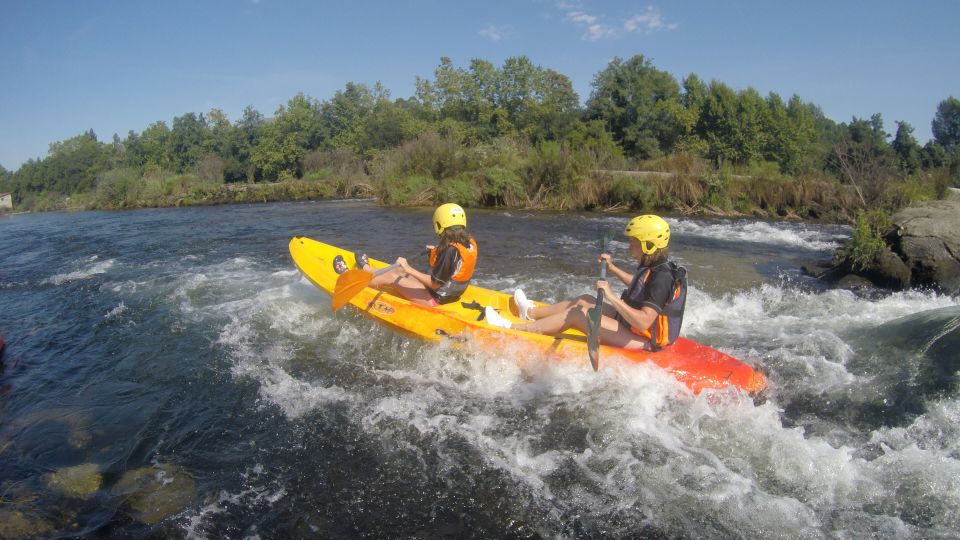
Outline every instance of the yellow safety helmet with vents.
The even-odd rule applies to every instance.
[[[448,203],[440,206],[436,209],[433,215],[433,223],[436,234],[440,236],[446,228],[459,225],[465,227],[467,223],[466,219],[466,215],[462,207],[453,203]]]
[[[635,238],[640,241],[642,253],[649,255],[655,253],[658,249],[667,248],[670,237],[670,229],[668,223],[657,215],[641,215],[632,219],[627,225],[624,232],[627,236]]]

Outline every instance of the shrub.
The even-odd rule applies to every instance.
[[[729,209],[733,207],[727,195],[727,185],[730,178],[728,175],[717,172],[708,175],[704,177],[703,182],[705,189],[703,195],[702,204],[724,209]]]
[[[312,182],[322,182],[326,181],[330,178],[331,174],[330,170],[326,169],[314,171],[305,172],[302,179],[303,181]]]
[[[111,209],[132,207],[138,205],[140,193],[143,187],[143,183],[137,170],[133,168],[121,168],[110,170],[100,174],[97,178],[94,197],[91,202],[96,208]]]
[[[544,141],[535,146],[529,156],[527,169],[528,191],[543,192],[549,193],[559,191],[571,193],[581,179],[582,174],[586,169],[581,160],[564,144],[554,141]]]
[[[610,201],[615,205],[619,203],[636,209],[650,208],[654,206],[654,188],[644,180],[625,176],[614,176],[609,192]]]
[[[199,160],[195,167],[196,175],[205,182],[212,183],[222,183],[224,179],[225,164],[223,159],[216,154],[210,153]]]
[[[433,193],[436,183],[431,177],[423,175],[410,175],[400,177],[388,178],[383,182],[379,197],[385,205],[425,205],[433,202]]]
[[[481,200],[482,194],[481,189],[475,177],[477,173],[464,172],[454,178],[444,179],[439,182],[436,187],[436,196],[434,202],[439,203],[454,202],[466,206],[471,206],[476,204]]]
[[[334,148],[336,149],[318,150],[309,153],[304,157],[303,166],[305,173],[303,179],[311,181],[326,180],[335,191],[335,195],[348,197],[369,189],[368,178],[362,161],[352,150],[345,148]]]
[[[505,205],[510,206],[519,206],[525,200],[525,194],[522,176],[514,170],[503,166],[493,166],[482,174],[483,183],[482,196],[486,205],[497,206]]]
[[[835,259],[848,261],[855,270],[864,270],[888,248],[883,238],[884,233],[892,226],[892,219],[882,210],[871,210],[869,211],[859,211],[856,216],[853,229],[852,238],[836,251]]]
[[[648,171],[665,172],[697,176],[703,176],[714,170],[709,161],[695,154],[683,153],[672,154],[656,159],[645,160],[638,163],[639,170]]]
[[[654,207],[667,208],[672,208],[679,205],[690,206],[700,204],[704,197],[704,186],[702,182],[694,177],[682,174],[675,175],[651,175],[645,179],[653,189],[653,197],[651,203]]]

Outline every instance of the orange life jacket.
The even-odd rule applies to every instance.
[[[474,271],[477,259],[478,250],[476,242],[472,237],[469,240],[469,246],[464,246],[458,243],[451,243],[450,246],[456,248],[460,256],[460,262],[458,267],[451,277],[453,281],[464,283],[470,280]],[[431,267],[437,265],[438,253],[437,248],[429,249],[429,263]]]

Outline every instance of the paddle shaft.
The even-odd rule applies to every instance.
[[[594,371],[598,371],[599,367],[599,335],[602,322],[602,317],[603,291],[598,289],[596,303],[594,308],[588,310],[588,326],[587,330],[588,348],[588,356]],[[607,266],[607,261],[601,258],[601,271],[600,280],[606,280]],[[601,255],[605,252],[606,248],[607,239],[605,235],[601,235]]]
[[[597,311],[602,309],[603,295],[603,291],[598,289],[597,295],[596,306]],[[606,280],[607,268],[607,263],[605,259],[601,264],[600,280]]]

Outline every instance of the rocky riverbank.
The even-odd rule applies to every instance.
[[[867,264],[859,265],[848,257],[836,257],[831,261],[820,261],[804,265],[804,270],[810,275],[846,286],[854,285],[865,280],[877,286],[898,290],[914,287],[929,287],[951,294],[960,294],[960,200],[953,199],[927,202],[917,206],[902,209],[892,216],[892,225],[883,236],[885,247],[877,252]]]

